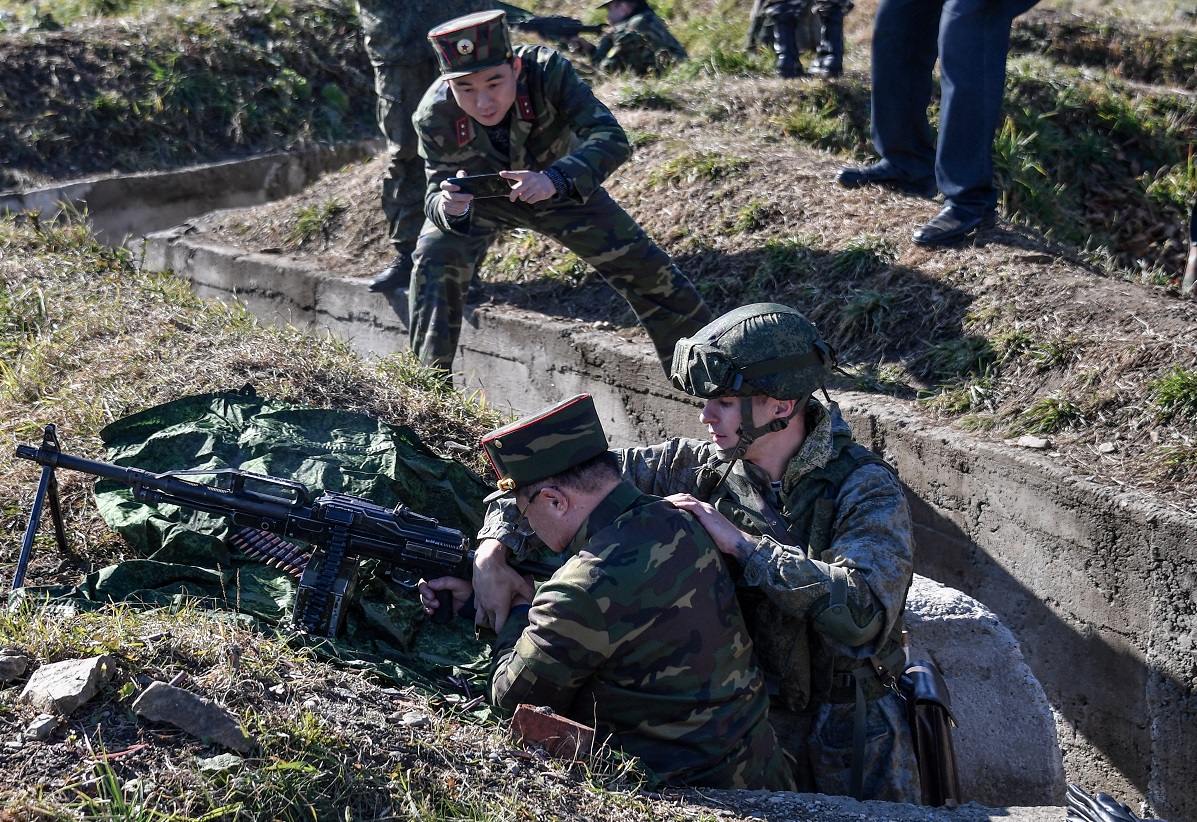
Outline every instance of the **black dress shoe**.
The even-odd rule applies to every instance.
[[[872,165],[861,167],[841,167],[835,177],[836,182],[847,188],[856,188],[868,185],[876,185],[900,192],[926,198],[933,198],[937,192],[936,183],[932,180],[912,180],[884,163],[877,163]]]
[[[979,214],[963,210],[955,206],[949,205],[942,209],[938,215],[915,232],[911,239],[917,245],[934,247],[950,245],[959,242],[975,230],[993,228],[996,222],[994,212],[989,210]]]
[[[411,273],[413,265],[410,253],[406,254],[401,254],[370,282],[369,290],[375,292],[388,292],[409,286]]]

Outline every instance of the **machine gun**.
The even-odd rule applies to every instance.
[[[135,499],[150,505],[165,503],[228,518],[238,529],[229,541],[245,552],[283,568],[300,579],[291,623],[307,633],[335,637],[343,633],[347,610],[354,593],[360,558],[378,559],[384,576],[408,589],[401,575],[470,578],[473,560],[467,536],[401,504],[389,509],[355,496],[325,491],[314,497],[300,482],[234,469],[168,471],[158,474],[62,453],[53,424],[45,427],[41,447],[18,445],[16,455],[44,466],[11,587],[21,588],[45,502],[48,497],[59,549],[67,549],[55,472],[56,467],[110,479],[130,487]],[[452,617],[450,594],[439,591],[440,605],[431,619],[443,623]],[[552,574],[552,568],[534,563],[521,563],[516,570],[544,577]],[[299,550],[284,540],[298,540],[312,547],[310,553]],[[213,485],[197,481],[201,477],[213,478]]]
[[[537,34],[547,39],[565,42],[582,34],[601,34],[605,27],[601,24],[588,25],[579,20],[565,16],[544,16],[526,15],[518,18],[512,17],[509,21],[510,27],[520,31]]]

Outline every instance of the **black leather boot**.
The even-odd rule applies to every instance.
[[[383,293],[390,292],[400,288],[405,288],[409,286],[413,266],[412,255],[414,244],[410,245],[396,245],[397,257],[385,269],[370,282],[369,287],[371,291]]]
[[[804,76],[804,71],[799,59],[797,44],[797,34],[798,16],[791,14],[786,14],[773,17],[774,50],[777,56],[776,72],[779,77],[786,78],[794,78]]]
[[[820,14],[821,28],[821,36],[815,59],[812,63],[809,73],[814,76],[829,78],[840,77],[843,69],[843,10],[837,7]]]

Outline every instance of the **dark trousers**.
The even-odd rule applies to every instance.
[[[420,62],[400,64],[388,64],[376,67],[375,82],[377,96],[377,116],[380,129],[387,140],[388,165],[382,182],[382,207],[387,220],[390,239],[397,250],[410,253],[418,238],[424,219],[425,172],[423,159],[418,155],[418,139],[412,124],[412,117],[424,93],[437,77],[436,61],[429,59]]]
[[[1001,113],[1010,30],[1013,18],[1035,4],[1036,0],[881,0],[875,18],[872,51],[872,139],[883,160],[913,181],[935,181],[949,204],[978,214],[996,207],[997,192],[993,182],[992,144]],[[932,95],[932,70],[938,58],[941,65],[941,104],[938,142],[932,135],[926,111]]]

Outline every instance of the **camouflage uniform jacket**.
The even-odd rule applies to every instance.
[[[846,448],[851,442],[850,431],[833,403],[829,411],[812,398],[808,412],[808,435],[799,453],[791,460],[777,493],[766,474],[754,465],[739,461],[726,481],[712,496],[711,491],[726,467],[710,441],[678,438],[656,446],[619,450],[625,477],[644,492],[663,496],[684,491],[709,502],[745,532],[759,535],[767,530],[760,515],[760,499],[768,500],[789,526],[793,542],[766,535],[756,537],[757,548],[743,569],[741,599],[762,665],[782,706],[794,711],[809,710],[828,698],[845,701],[849,693],[831,694],[832,674],[853,667],[854,661],[881,651],[904,606],[913,571],[913,531],[908,504],[899,481],[887,467],[865,464],[852,471],[836,492],[826,533],[810,534],[811,512],[797,503],[811,497],[811,487],[838,459],[851,459]],[[884,613],[883,625],[873,641],[855,648],[825,635],[817,642],[807,615],[827,600],[832,568],[847,570],[847,607],[857,625],[867,625],[879,611]],[[478,538],[497,538],[521,556],[527,549],[506,521],[514,514],[492,505]]]
[[[511,709],[521,703],[545,705],[574,720],[596,727],[598,738],[609,737],[611,745],[639,758],[667,784],[725,788],[792,789],[789,771],[767,719],[768,699],[730,577],[718,549],[693,517],[622,482],[597,506],[566,549],[564,565],[540,587],[531,606],[514,610],[496,642],[490,695],[495,704]]]
[[[487,0],[374,0],[358,0],[358,18],[363,31],[363,40],[368,57],[374,66],[435,61],[435,55],[426,38],[429,30],[439,24],[459,16],[493,8],[495,4]]]
[[[662,19],[652,9],[647,9],[613,26],[600,40],[591,56],[592,63],[600,70],[608,72],[626,71],[642,75],[662,71],[671,64],[685,60],[688,56],[684,48],[671,33]]]
[[[446,233],[468,233],[459,222],[449,223],[440,207],[439,183],[463,168],[469,174],[496,173],[501,170],[543,170],[553,166],[570,180],[578,202],[585,202],[631,154],[626,135],[612,113],[594,95],[591,89],[580,79],[568,59],[548,47],[524,45],[513,48],[523,62],[515,100],[510,115],[510,156],[504,156],[493,146],[484,129],[460,109],[453,97],[447,81],[440,79],[431,86],[412,119],[419,139],[419,154],[424,158],[427,180],[425,212],[429,220]],[[533,208],[548,208],[572,202],[568,199],[554,198]]]

